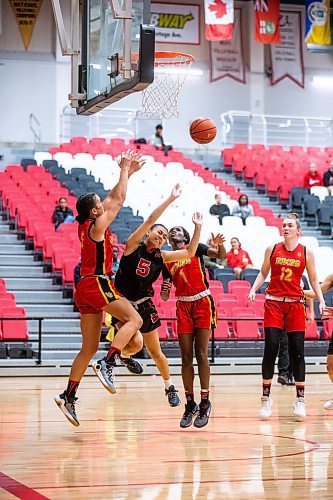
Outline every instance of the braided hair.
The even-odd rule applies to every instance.
[[[78,213],[76,217],[77,223],[82,224],[90,217],[90,213],[91,209],[95,207],[96,201],[96,194],[92,192],[91,192],[80,196],[77,201],[76,205],[76,209]]]

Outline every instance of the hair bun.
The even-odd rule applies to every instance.
[[[299,214],[294,212],[290,213],[287,216],[287,218],[294,219],[299,219]]]

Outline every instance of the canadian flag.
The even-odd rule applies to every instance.
[[[233,35],[234,11],[234,0],[205,0],[205,21],[206,25],[205,34],[207,40],[212,41],[231,39]]]

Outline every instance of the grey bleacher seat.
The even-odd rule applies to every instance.
[[[37,165],[37,161],[33,158],[23,158],[20,163],[24,170],[26,171],[28,166],[31,165]]]
[[[252,286],[254,282],[260,271],[259,269],[243,269],[240,276],[241,280],[245,280],[251,283]]]
[[[309,190],[307,188],[303,187],[293,187],[291,191],[291,201],[292,209],[301,212],[302,210],[302,206],[304,199],[305,196],[309,194]]]
[[[224,291],[226,294],[228,291],[228,285],[229,281],[235,280],[235,275],[233,271],[234,270],[226,269],[220,269],[216,268],[218,269],[214,269],[214,279],[219,281],[222,283]]]
[[[312,195],[307,195],[304,197],[303,206],[304,220],[310,224],[308,225],[316,225],[317,223],[317,212],[319,208],[320,204],[320,200],[318,196]]]

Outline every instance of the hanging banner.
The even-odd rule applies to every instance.
[[[210,81],[213,82],[226,77],[230,77],[239,82],[245,84],[245,71],[243,55],[242,30],[241,8],[235,8],[234,13],[234,23],[233,36],[231,40],[217,41],[210,42]]]
[[[267,44],[273,44],[280,43],[281,39],[279,29],[280,3],[280,0],[255,0],[255,40],[262,43]]]
[[[205,36],[208,41],[213,41],[232,39],[234,19],[234,4],[233,0],[204,0],[205,8]]]
[[[29,46],[35,25],[43,0],[26,0],[22,1],[18,0],[9,0],[15,17],[17,22],[20,33],[25,49],[27,50]]]
[[[281,43],[271,46],[271,54],[272,68],[271,83],[273,86],[285,78],[288,78],[304,89],[304,76],[303,53],[302,49],[303,45],[303,41],[301,31],[301,26],[302,20],[300,11],[287,11],[281,10],[280,23]]]
[[[155,43],[168,43],[189,44],[196,45],[200,44],[200,5],[160,3],[151,3],[151,24],[155,24]]]
[[[306,27],[305,40],[307,44],[331,45],[330,20],[330,0],[312,1],[314,0],[306,0]]]

